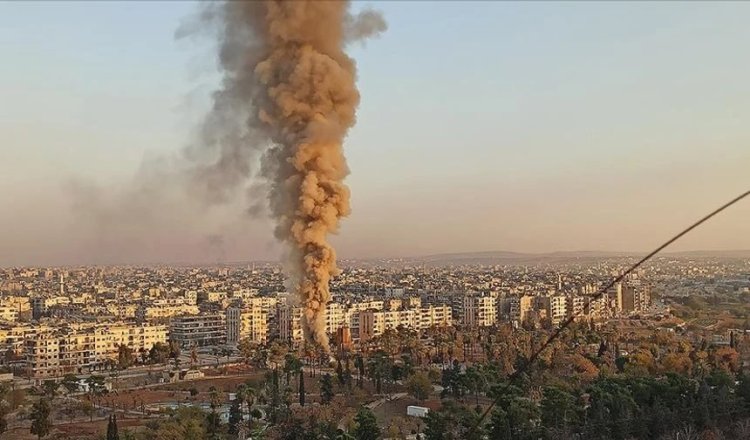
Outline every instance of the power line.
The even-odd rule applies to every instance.
[[[694,223],[661,245],[628,268],[628,269],[599,290],[596,294],[592,296],[590,301],[595,301],[601,298],[607,291],[658,253],[716,215],[750,195],[750,189],[736,197]],[[574,313],[561,323],[560,325],[550,336],[529,358],[519,369],[515,371],[508,377],[508,381],[505,386],[488,407],[481,415],[469,434],[473,434],[482,424],[488,415],[497,404],[504,393],[508,390],[512,383],[532,365],[543,351],[565,330],[581,315],[582,309]]]

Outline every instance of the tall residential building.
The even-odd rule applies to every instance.
[[[510,305],[510,315],[511,321],[517,324],[525,321],[532,310],[534,305],[534,297],[532,296],[525,295],[518,297],[509,297]]]
[[[462,320],[464,325],[470,327],[492,326],[496,323],[498,314],[497,309],[497,298],[493,295],[467,295],[463,297]]]
[[[627,283],[622,287],[618,302],[618,311],[625,314],[642,311],[648,308],[651,302],[649,286],[639,283],[629,284],[631,283]]]
[[[552,295],[554,296],[540,297],[540,301],[546,312],[546,315],[549,319],[552,325],[557,325],[565,319],[568,315],[567,302],[568,302],[566,297],[562,295]]]
[[[242,307],[231,307],[226,310],[227,338],[227,343],[235,344],[244,339],[248,339],[253,342],[258,343],[266,343],[268,335],[268,312],[261,307],[251,306],[244,306]]]
[[[212,346],[226,343],[226,331],[225,316],[221,314],[209,314],[207,315],[185,316],[173,318],[170,323],[170,340],[178,343],[181,347],[204,346]]]
[[[581,316],[583,315],[586,302],[584,297],[579,295],[570,295],[566,298],[567,304],[567,312],[568,316]]]
[[[289,341],[293,343],[301,343],[304,338],[301,325],[302,311],[301,307],[282,304],[279,304],[277,308],[277,317],[279,337],[283,341]]]

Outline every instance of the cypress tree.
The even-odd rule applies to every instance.
[[[107,440],[119,440],[118,427],[117,429],[116,415],[112,414],[109,419],[106,436]]]
[[[305,391],[304,378],[304,374],[302,370],[301,370],[299,374],[299,401],[300,405],[304,407],[305,403]]]

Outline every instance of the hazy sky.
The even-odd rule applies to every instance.
[[[342,257],[398,256],[463,251],[646,250],[750,186],[750,3],[646,2],[509,3],[467,2],[376,2],[390,26],[382,37],[351,49],[358,63],[362,98],[357,124],[347,141],[353,211],[334,240]],[[278,255],[267,220],[242,215],[243,199],[233,206],[202,207],[150,187],[152,168],[178,153],[192,138],[218,78],[211,44],[197,40],[174,40],[175,30],[197,7],[187,2],[0,2],[0,265],[273,259]],[[750,249],[750,200],[686,238],[672,249]],[[159,193],[164,203],[141,202]]]

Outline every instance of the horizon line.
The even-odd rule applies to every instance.
[[[485,250],[481,251],[456,251],[431,253],[403,256],[346,257],[338,258],[338,262],[359,262],[393,260],[415,260],[454,256],[463,256],[495,254],[510,254],[520,257],[540,257],[569,254],[588,254],[592,257],[601,256],[601,257],[614,256],[628,257],[647,253],[647,251],[618,251],[596,250],[562,250],[534,252],[507,250]],[[100,263],[37,264],[0,265],[0,269],[35,268],[70,268],[93,267],[147,267],[170,266],[207,267],[216,267],[248,264],[277,265],[281,264],[280,259],[257,259],[253,260],[207,261],[138,262]],[[750,258],[750,249],[695,249],[661,252],[661,256],[687,254],[728,254],[747,253]]]

